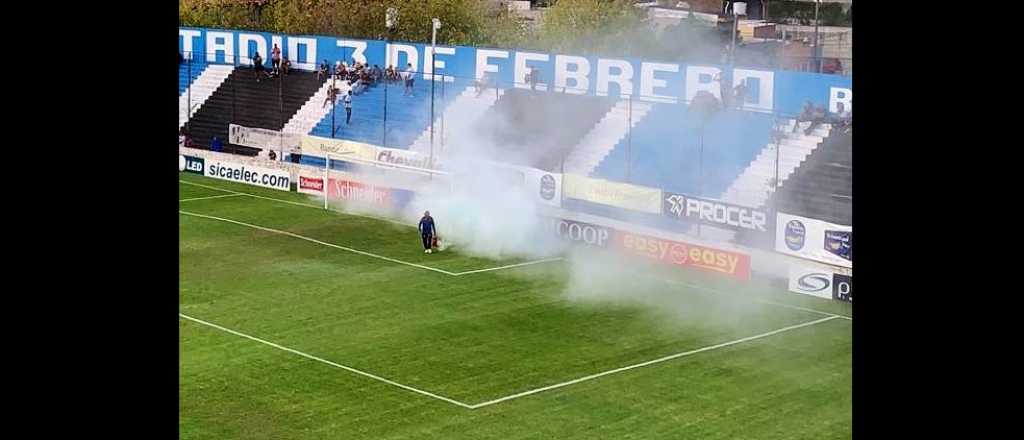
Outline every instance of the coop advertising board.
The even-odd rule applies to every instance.
[[[749,280],[751,273],[751,264],[750,256],[742,253],[644,235],[623,231],[617,231],[615,241],[617,247],[626,254],[642,257],[661,263],[694,268],[718,273],[740,280]]]
[[[286,191],[290,190],[290,173],[284,170],[272,169],[212,159],[205,159],[205,175],[213,178]]]
[[[185,58],[205,63],[221,63],[247,66],[256,52],[266,55],[275,44],[282,49],[282,55],[292,60],[294,69],[313,71],[322,59],[353,61],[372,64],[404,66],[410,63],[421,80],[467,81],[487,74],[510,87],[528,88],[524,80],[526,73],[535,67],[541,74],[537,89],[612,96],[632,96],[640,100],[659,102],[689,102],[699,91],[706,91],[718,98],[722,86],[714,79],[722,72],[735,83],[744,81],[747,86],[745,107],[750,110],[797,114],[806,100],[834,111],[839,102],[852,109],[852,82],[850,78],[836,75],[778,70],[644,60],[463,46],[433,46],[429,44],[360,39],[330,36],[292,35],[232,30],[179,27],[179,49]],[[446,77],[434,76],[435,70],[444,70]]]
[[[302,136],[297,134],[283,133],[279,131],[260,128],[247,127],[235,124],[229,124],[229,142],[232,144],[270,150],[290,150],[300,145]]]
[[[661,214],[662,203],[661,199],[662,193],[660,189],[610,181],[572,174],[564,174],[562,191],[565,198],[570,198],[642,212]]]
[[[782,253],[842,267],[852,268],[852,255],[853,235],[851,226],[841,225],[779,212],[776,219],[776,251]]]

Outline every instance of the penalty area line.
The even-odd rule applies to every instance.
[[[337,363],[271,342],[252,336],[215,324],[192,317],[179,312],[179,317],[186,319],[193,322],[266,345],[284,351],[312,360],[338,368],[394,386],[399,388],[436,399],[465,408],[471,409],[471,406],[462,402],[403,384],[363,371]]]
[[[618,368],[560,383],[530,390],[481,403],[470,405],[470,409],[475,409],[555,389],[564,387],[610,375],[671,360],[746,342],[764,338],[784,332],[814,325],[836,319],[840,316],[830,316],[816,320],[789,326],[752,336],[683,352],[640,363]]]

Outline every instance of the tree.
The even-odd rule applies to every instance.
[[[626,0],[560,0],[547,10],[539,34],[539,39],[542,46],[552,51],[568,53],[577,52],[627,53],[631,42],[630,37],[642,36],[636,32],[643,24],[643,12]]]

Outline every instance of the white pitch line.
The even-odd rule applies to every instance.
[[[765,300],[755,299],[750,299],[750,301],[787,308],[791,309],[804,311],[814,313],[825,316],[829,316],[852,321],[852,317],[844,315],[836,314],[792,305]],[[679,284],[692,288],[711,292],[728,296],[738,296],[718,290],[706,287],[694,285],[689,283],[673,280],[664,280],[670,283]]]
[[[503,266],[498,267],[467,271],[455,273],[456,276],[485,272],[501,270],[543,263],[555,261],[560,261],[564,259],[563,257],[557,257],[553,258],[550,258]]]
[[[245,195],[243,194],[224,194],[222,195],[202,197],[198,197],[178,200],[180,202],[184,202],[200,200],[215,199],[220,198],[231,197],[235,197]]]
[[[178,210],[181,214],[226,222],[274,233],[280,234],[304,240],[318,244],[339,249],[358,254],[391,262],[436,272],[452,276],[457,275],[455,273],[431,267],[408,262],[363,251],[317,240],[312,238],[285,231],[260,226],[229,219]]]
[[[534,389],[481,403],[470,405],[470,409],[475,409],[538,393],[571,385],[605,376],[678,358],[763,338],[784,332],[821,323],[838,318],[840,316],[830,316],[816,320],[794,325],[756,335],[684,352],[675,354],[652,360],[615,369],[548,386]]]
[[[470,405],[442,396],[406,385],[398,383],[382,377],[305,353],[258,338],[215,324],[191,317],[179,312],[179,316],[188,320],[216,329],[263,344],[316,361],[335,367],[404,389],[413,392],[447,402],[468,409],[472,409]]]

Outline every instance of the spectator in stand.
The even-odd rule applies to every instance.
[[[365,67],[360,74],[360,80],[365,83],[367,87],[372,86],[373,84],[373,79],[371,73],[371,69]]]
[[[735,108],[742,110],[745,103],[746,93],[746,81],[742,80],[735,88],[734,92],[734,100]]]
[[[179,59],[178,57],[179,64],[182,64],[184,61],[184,59],[180,51],[179,52]]]
[[[479,97],[487,87],[488,75],[489,74],[485,73],[475,82],[476,93],[476,97]]]
[[[352,100],[352,92],[350,89],[343,99],[344,106],[346,111],[346,125],[350,124],[352,108],[351,104]]]
[[[328,103],[332,103],[332,106],[336,102],[336,98],[338,90],[334,85],[328,86],[327,96],[321,108],[325,108]]]
[[[325,58],[321,64],[320,64],[317,77],[318,81],[322,81],[329,76],[329,72],[328,74],[329,68],[328,62]]]
[[[379,66],[375,64],[372,69],[371,71],[371,75],[375,83],[381,81],[383,78],[383,73]]]
[[[272,50],[272,66],[273,74],[276,75],[280,73],[281,55],[281,50],[276,43]]]
[[[345,72],[345,68],[344,63],[343,64],[340,60],[336,62],[335,67],[334,74],[336,78],[340,80],[345,78],[343,78],[343,76]]]
[[[252,59],[254,74],[257,82],[260,82],[261,73],[265,73],[264,71],[263,60],[257,51]]]
[[[291,67],[291,63],[288,57],[283,57],[283,61],[281,63],[281,70],[284,75],[287,75]]]
[[[213,151],[218,152],[222,151],[222,142],[219,138],[219,137],[214,136],[211,141],[210,150]]]
[[[349,84],[351,85],[349,92],[356,94],[360,94],[364,91],[367,86],[367,83],[363,81],[361,77],[354,77],[354,83],[353,80],[349,80]]]
[[[706,123],[714,112],[716,112],[719,108],[719,101],[709,92],[705,90],[702,90],[697,92],[690,104],[690,111],[695,113],[701,117],[702,123]]]
[[[851,113],[845,108],[845,104],[840,101],[837,105],[837,109],[835,113],[831,114],[829,120],[835,127],[845,130],[849,125],[851,117]]]
[[[411,63],[408,63],[406,69],[403,74],[403,78],[405,82],[404,96],[405,95],[412,97],[413,93],[414,80],[415,72]]]
[[[723,71],[715,75],[714,80],[719,83],[719,87],[721,103],[723,108],[729,108],[731,100],[733,96],[734,90],[731,86],[731,76]]]
[[[825,121],[827,115],[824,107],[819,105],[814,108],[811,120],[811,124],[809,126],[804,132],[805,135],[810,135],[813,130],[819,125]]]
[[[795,122],[792,131],[795,134],[801,122],[808,122],[813,120],[813,114],[814,110],[812,102],[808,100],[804,105],[801,113]]]
[[[540,76],[539,70],[535,67],[531,67],[529,73],[525,77],[525,82],[529,83],[531,90],[535,90],[538,82],[539,82]]]

